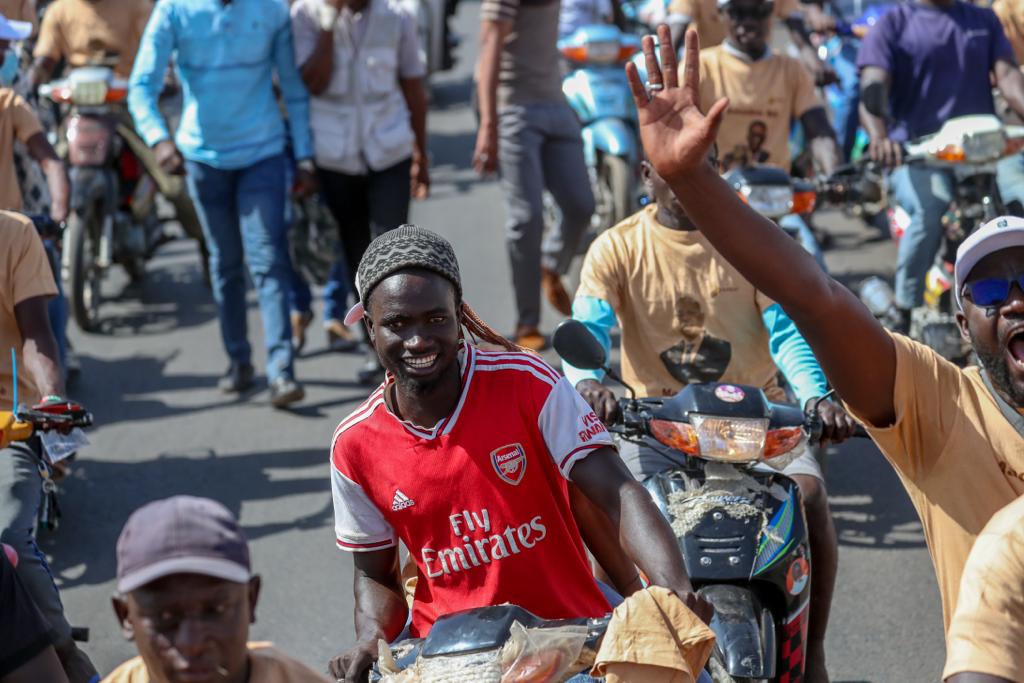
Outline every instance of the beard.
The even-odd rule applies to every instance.
[[[406,371],[404,363],[399,362],[391,371],[395,376],[396,382],[404,394],[415,396],[423,396],[429,394],[446,380],[454,365],[456,374],[458,377],[458,357],[454,356],[448,364],[435,375],[429,378],[422,378],[410,376]]]
[[[993,353],[974,346],[974,352],[981,367],[986,371],[993,386],[1000,395],[1015,409],[1024,409],[1024,389],[1017,387],[1013,381],[1006,363],[1003,353]]]

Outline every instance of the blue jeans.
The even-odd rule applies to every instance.
[[[912,309],[922,304],[925,285],[925,279],[943,239],[942,218],[954,198],[954,182],[950,171],[906,165],[893,170],[889,177],[891,191],[896,203],[910,215],[910,222],[898,246],[895,292],[896,304],[903,309]]]
[[[68,310],[67,301],[64,292],[59,266],[54,266],[54,277],[57,289],[57,295],[48,302],[48,315],[54,337],[57,343],[59,360],[62,369],[66,374],[67,368],[66,358],[67,354],[67,337],[66,330],[68,318]],[[60,258],[53,243],[45,239],[44,244],[51,264],[59,264]]]
[[[256,290],[262,317],[267,353],[267,379],[272,381],[281,376],[291,377],[293,372],[293,353],[289,320],[289,296],[292,270],[287,251],[287,225],[285,221],[286,181],[286,156],[279,154],[239,169],[220,169],[192,160],[186,162],[188,188],[195,204],[209,249],[209,263],[214,297],[218,305],[221,334],[225,350],[233,363],[251,363],[251,349],[247,335],[245,263]]]
[[[323,317],[325,321],[333,319],[343,320],[347,312],[348,288],[348,275],[343,258],[339,254],[339,259],[332,266],[328,274],[328,280],[323,288],[324,310]],[[303,313],[312,312],[312,292],[310,286],[294,267],[292,273],[290,300],[290,305],[293,312]]]

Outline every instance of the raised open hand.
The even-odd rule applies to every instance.
[[[631,61],[626,66],[627,76],[638,111],[642,144],[649,160],[661,176],[669,182],[706,164],[707,155],[715,140],[728,101],[725,97],[713,104],[706,115],[701,111],[699,89],[699,44],[696,31],[690,28],[685,37],[683,84],[679,83],[677,62],[668,26],[663,24],[657,28],[661,64],[656,56],[653,36],[643,36],[642,45],[648,78],[647,86],[641,81],[637,68]]]

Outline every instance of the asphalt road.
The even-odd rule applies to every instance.
[[[166,246],[150,265],[144,286],[134,290],[112,283],[119,300],[105,307],[104,333],[84,336],[72,326],[71,335],[82,358],[82,376],[72,394],[95,412],[97,426],[71,477],[63,485],[64,524],[57,532],[40,534],[44,549],[51,555],[71,622],[92,629],[87,651],[103,672],[134,654],[133,646],[122,638],[109,606],[115,572],[114,543],[127,516],[142,503],[179,492],[215,497],[241,516],[264,587],[252,638],[270,640],[321,671],[330,657],[352,642],[351,559],[334,548],[327,450],[334,426],[369,393],[352,381],[360,357],[326,353],[320,328],[313,326],[311,342],[296,366],[308,399],[293,413],[273,412],[262,389],[236,401],[217,393],[215,383],[225,367],[212,300],[202,285],[194,247],[181,241]],[[938,593],[920,525],[895,474],[871,444],[862,441],[832,452],[827,477],[841,549],[840,572],[828,640],[828,657],[833,681],[937,681],[944,656]],[[513,323],[513,303],[502,231],[504,212],[497,184],[477,180],[469,166],[476,126],[468,103],[475,50],[476,1],[464,0],[455,26],[465,37],[459,67],[435,79],[430,124],[434,187],[432,198],[413,207],[413,220],[449,237],[459,254],[468,301],[498,330],[509,331]],[[828,259],[832,271],[856,280],[870,273],[890,274],[894,258],[891,244],[867,241],[871,234],[851,221],[833,216],[821,220],[837,237]],[[251,304],[250,323],[258,368],[263,366],[259,317]],[[558,318],[548,309],[543,322],[549,331]]]

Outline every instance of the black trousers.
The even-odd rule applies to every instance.
[[[323,196],[339,227],[341,241],[343,245],[352,292],[356,292],[354,282],[360,260],[372,239],[407,222],[411,197],[410,170],[411,158],[380,171],[369,170],[367,174],[353,175],[317,168]]]

